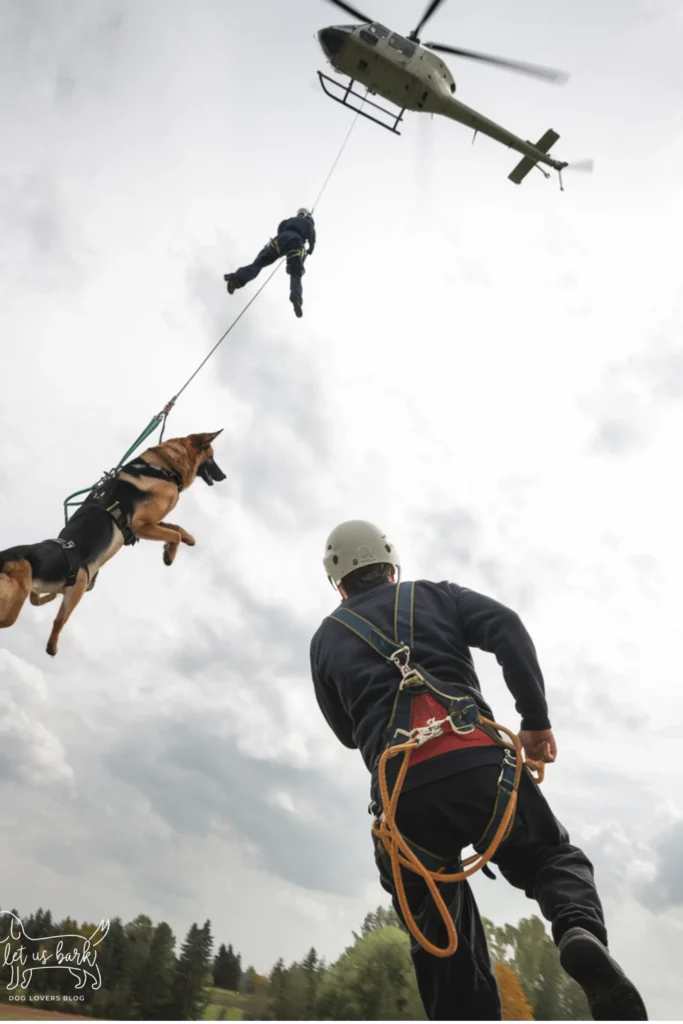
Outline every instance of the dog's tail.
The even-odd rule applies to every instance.
[[[32,578],[32,571],[30,563],[24,559],[6,562],[0,572],[0,628],[10,627],[16,622],[22,607],[31,590]]]

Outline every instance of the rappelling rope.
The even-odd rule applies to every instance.
[[[523,761],[523,752],[519,738],[504,726],[482,717],[479,722],[507,735],[516,754],[515,772],[512,790],[505,812],[485,853],[476,853],[462,862],[462,871],[446,874],[443,868],[433,872],[423,864],[401,834],[395,820],[398,802],[413,751],[420,745],[416,739],[386,749],[381,755],[378,766],[378,776],[383,814],[379,824],[373,827],[372,832],[381,841],[390,860],[395,889],[405,923],[413,938],[431,955],[442,958],[453,956],[458,946],[457,930],[451,914],[439,890],[438,885],[462,882],[485,866],[508,836],[513,824],[519,784],[524,764],[536,774],[536,782],[543,782],[544,766],[542,762]],[[439,912],[446,930],[447,942],[446,947],[439,947],[426,938],[417,924],[406,897],[402,868],[408,869],[422,878]],[[386,775],[387,761],[401,753],[403,758],[394,787],[390,796]]]
[[[162,442],[168,416],[179,398],[263,291],[286,260],[281,259],[256,292],[238,314],[199,365],[160,413],[153,417],[148,425],[122,457],[113,469],[104,474],[101,481],[115,476],[130,457],[157,428],[161,426],[158,444]],[[365,98],[348,131],[328,173],[312,208],[314,212],[336,168],[347,145],[362,110]],[[73,500],[85,494],[89,494],[96,485],[92,485],[69,495],[64,501],[65,522],[69,517],[69,509],[78,506],[82,502]]]
[[[326,188],[328,183],[331,178],[351,136],[365,103],[365,97],[353,120],[341,147],[323,184],[312,208],[312,212],[314,212]]]

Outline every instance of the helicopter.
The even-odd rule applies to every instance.
[[[562,171],[568,167],[592,170],[592,161],[572,165],[554,159],[547,154],[560,136],[550,128],[535,144],[521,138],[475,111],[455,98],[456,84],[451,72],[436,53],[446,53],[478,61],[558,83],[566,82],[569,76],[565,72],[435,43],[420,43],[419,35],[427,22],[442,4],[444,0],[431,0],[417,27],[405,37],[374,21],[343,0],[327,0],[358,20],[359,24],[330,26],[318,31],[318,41],[335,72],[350,79],[348,85],[343,85],[319,71],[320,83],[326,95],[396,134],[406,110],[446,116],[474,130],[475,136],[480,133],[522,154],[523,158],[507,177],[519,185],[535,166],[547,177],[551,176],[538,165],[543,164],[557,171],[562,189]],[[381,97],[400,109],[397,114],[368,99],[368,94]],[[367,89],[365,97],[352,89],[356,81]],[[352,99],[363,101],[360,107],[353,104]],[[370,113],[367,106],[382,114]]]

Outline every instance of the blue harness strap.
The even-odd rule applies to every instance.
[[[510,799],[514,792],[514,781],[516,770],[516,754],[512,751],[506,748],[498,782],[496,799],[492,816],[481,837],[473,846],[477,853],[483,854],[491,843],[505,815]],[[491,871],[489,877],[496,878]],[[487,873],[487,866],[482,869]],[[510,824],[511,829],[514,820]]]
[[[328,617],[341,623],[363,640],[386,660],[390,660],[393,654],[400,650],[401,645],[392,641],[369,621],[348,608],[340,607]]]
[[[386,742],[389,747],[406,741],[410,728],[412,696],[430,691],[444,708],[455,729],[462,732],[471,731],[482,723],[480,711],[473,696],[463,694],[463,688],[437,679],[419,665],[412,664],[415,674],[414,678],[404,681],[398,692],[391,717],[386,730]],[[410,657],[414,643],[414,605],[415,583],[397,583],[394,608],[394,640],[388,637],[371,622],[347,607],[340,607],[328,617],[339,622],[361,639],[383,658],[399,666],[393,657],[403,650]]]
[[[397,587],[394,615],[394,636],[397,643],[412,650],[414,643],[414,583],[404,584],[398,582]]]

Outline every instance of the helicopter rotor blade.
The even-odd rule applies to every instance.
[[[560,84],[565,84],[569,77],[568,73],[555,69],[522,62],[513,61],[473,51],[448,46],[436,43],[423,43],[422,45],[432,50],[479,61],[506,69]]]
[[[368,17],[357,9],[341,0],[328,0],[328,1],[344,11],[351,16],[357,19],[362,23],[372,23],[373,19]]]
[[[427,22],[444,2],[444,0],[431,0],[426,9],[420,21],[415,29],[408,37],[410,39],[417,40],[422,29]]]

